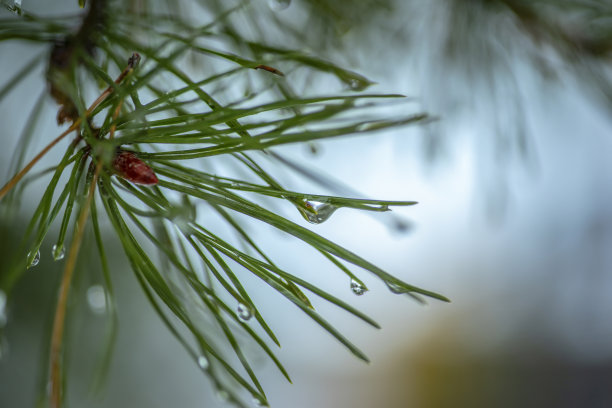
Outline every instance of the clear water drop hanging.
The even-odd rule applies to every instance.
[[[407,292],[407,290],[401,286],[395,283],[391,282],[386,282],[386,284],[388,288],[392,293],[397,294],[402,294]]]
[[[242,303],[239,303],[236,310],[239,319],[245,322],[251,319],[252,315],[251,309],[246,305]]]
[[[33,256],[31,252],[29,252],[27,256],[28,262],[28,263],[27,267],[30,268],[38,265],[40,261],[40,252],[38,249],[37,251]]]
[[[52,249],[52,256],[55,261],[57,261],[61,260],[65,257],[65,253],[64,246],[55,244]]]
[[[208,369],[209,365],[209,363],[208,359],[204,356],[199,356],[197,362],[199,367],[203,370],[204,370]]]
[[[105,289],[100,285],[94,285],[89,287],[86,294],[88,305],[91,311],[96,314],[101,314],[105,313],[107,305],[107,297]]]
[[[268,4],[270,8],[276,11],[281,11],[287,9],[291,4],[291,0],[269,0]]]
[[[356,280],[352,279],[350,283],[350,287],[352,291],[355,295],[360,296],[364,294],[364,293],[368,291],[368,289]]]
[[[327,203],[305,200],[302,204],[302,206],[298,207],[303,217],[309,222],[315,224],[319,224],[324,222],[331,217],[331,215],[339,208],[335,206]]]

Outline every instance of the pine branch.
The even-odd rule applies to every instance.
[[[65,320],[71,282],[81,272],[75,262],[90,218],[105,282],[112,304],[112,281],[99,222],[107,218],[146,297],[170,331],[211,380],[221,396],[243,407],[242,393],[248,393],[262,405],[268,405],[264,389],[237,338],[246,335],[268,355],[285,378],[291,378],[256,326],[277,346],[278,340],[241,278],[245,272],[255,276],[300,309],[359,358],[368,362],[367,356],[312,307],[311,296],[320,297],[378,329],[378,324],[363,312],[278,265],[243,224],[244,219],[269,225],[315,249],[347,278],[354,293],[360,295],[368,291],[360,272],[366,271],[384,282],[392,292],[406,294],[421,302],[424,296],[448,302],[443,295],[403,282],[362,257],[264,206],[266,199],[291,208],[313,225],[327,221],[335,211],[345,208],[375,213],[389,211],[392,206],[413,206],[416,201],[363,199],[288,189],[260,164],[262,158],[302,171],[273,152],[277,146],[356,135],[373,136],[376,131],[423,123],[432,120],[424,113],[390,117],[375,109],[405,99],[396,94],[355,94],[374,83],[359,74],[302,51],[259,43],[241,36],[228,22],[236,9],[219,10],[211,23],[192,26],[186,16],[119,10],[111,1],[91,1],[87,12],[79,18],[46,18],[22,11],[22,17],[10,20],[0,34],[0,41],[27,40],[46,44],[52,49],[46,76],[51,94],[58,104],[58,123],[73,122],[0,190],[0,206],[16,202],[29,180],[41,177],[50,179],[30,220],[22,245],[29,250],[26,265],[21,262],[0,280],[0,287],[9,290],[25,269],[38,263],[40,247],[58,222],[59,232],[53,252],[54,259],[62,261],[65,242],[70,241],[54,320],[50,356],[51,406],[61,407],[64,395],[62,391]],[[334,77],[345,90],[325,95],[298,96],[292,87],[293,75],[284,67],[289,64],[303,67],[318,75]],[[74,131],[74,138],[51,169],[24,177],[46,153]],[[200,221],[198,210],[206,205],[235,235],[229,238]],[[102,84],[97,98],[85,109],[94,84]],[[200,321],[203,315],[212,321],[217,332],[207,331]],[[207,63],[191,67],[185,61],[192,57],[205,58]],[[227,377],[240,386],[232,389]],[[217,343],[216,336],[223,336],[224,345]],[[125,67],[125,56],[132,55]]]

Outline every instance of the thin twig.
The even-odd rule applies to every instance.
[[[68,134],[77,129],[82,121],[82,117],[78,117],[69,128],[51,142],[20,171],[0,189],[0,200],[17,184],[44,155]],[[135,52],[128,61],[128,65],[115,80],[115,84],[119,84],[134,68],[140,60],[140,55]],[[86,111],[84,116],[88,117],[98,105],[104,101],[113,91],[115,87],[109,86],[91,105]]]
[[[54,318],[50,356],[50,373],[51,393],[50,400],[52,408],[59,408],[61,405],[61,390],[60,388],[62,375],[61,370],[61,357],[65,320],[67,300],[72,278],[86,223],[91,203],[94,197],[97,180],[102,168],[103,162],[99,160],[94,173],[85,205],[82,207],[77,224],[77,230],[72,240],[61,283],[59,296]]]
[[[43,156],[53,147],[61,140],[67,135],[77,128],[81,122],[81,118],[78,118],[69,128],[56,138],[50,143],[36,156],[19,172],[10,180],[5,185],[0,191],[0,200],[16,185]]]

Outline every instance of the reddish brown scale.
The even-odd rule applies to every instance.
[[[154,185],[158,183],[158,178],[150,167],[132,152],[119,150],[113,160],[113,167],[117,174],[119,176],[135,184],[150,185]]]
[[[272,73],[280,76],[284,76],[284,73],[277,69],[276,68],[265,65],[259,65],[253,68],[256,69],[261,69]]]

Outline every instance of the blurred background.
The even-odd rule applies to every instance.
[[[373,316],[383,328],[376,331],[321,301],[313,305],[371,358],[369,365],[357,360],[298,310],[253,281],[251,294],[283,345],[278,354],[294,381],[288,384],[254,346],[251,353],[272,407],[306,408],[437,407],[612,407],[612,246],[612,147],[611,94],[612,8],[606,1],[556,1],[482,0],[367,0],[358,2],[322,0],[253,0],[242,28],[276,45],[315,50],[316,54],[356,70],[377,83],[371,91],[402,93],[412,98],[407,109],[426,111],[438,119],[430,124],[363,137],[321,142],[315,146],[288,146],[277,151],[347,184],[368,197],[420,201],[417,206],[394,210],[394,219],[341,208],[329,221],[311,228],[408,282],[447,295],[453,303],[420,306],[408,298],[391,294],[383,284],[364,276],[371,291],[360,297],[353,296],[346,279],[308,249],[267,228],[255,232],[275,260],[298,276],[306,278]],[[205,377],[163,326],[143,296],[107,225],[117,295],[119,332],[104,391],[92,394],[97,358],[103,353],[106,322],[93,279],[84,274],[75,282],[68,329],[70,406],[223,407]],[[0,319],[5,326],[0,343],[0,407],[33,406],[46,370],[46,350],[61,264],[52,261],[49,242],[37,267],[28,270],[16,287]],[[39,77],[22,84],[0,103],[2,139],[0,174],[7,180],[8,163],[29,108],[44,85],[42,65]],[[0,260],[9,257],[35,203],[36,191],[31,191],[16,217],[0,219]],[[34,50],[27,44],[0,45],[0,71],[5,82]],[[43,128],[55,135],[55,105],[50,99],[45,106]],[[59,2],[54,12],[74,11],[76,1]],[[85,251],[79,268],[93,268]],[[24,0],[23,7],[43,7],[41,2]],[[409,228],[392,227],[401,218]],[[316,93],[318,85],[312,82],[306,92]],[[307,225],[295,212],[290,219]]]

